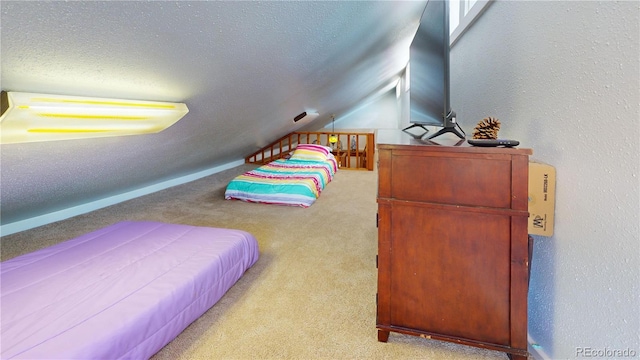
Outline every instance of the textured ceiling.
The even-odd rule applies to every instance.
[[[316,129],[329,122],[331,112],[339,116],[395,80],[408,61],[409,44],[416,30],[426,1],[296,1],[292,2],[186,1],[0,1],[1,18],[1,90],[185,102],[190,110],[188,115],[169,129],[159,134],[96,139],[1,145],[1,207],[3,224],[54,211],[237,160],[301,126]],[[320,115],[313,124],[294,125],[292,118],[303,111],[318,111]]]

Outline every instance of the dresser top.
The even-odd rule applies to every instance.
[[[439,138],[430,140],[418,138],[407,133],[401,130],[391,129],[381,129],[377,131],[376,137],[377,149],[383,149],[414,150],[419,146],[421,151],[438,151],[457,152],[480,153],[488,153],[492,154],[501,153],[528,155],[533,153],[531,149],[525,148],[513,147],[509,148],[505,147],[481,147],[469,145],[465,139],[460,139],[456,137],[449,137],[443,136]]]

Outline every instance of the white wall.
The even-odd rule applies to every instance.
[[[502,121],[500,137],[520,140],[522,146],[534,149],[533,158],[555,166],[557,173],[556,223],[554,237],[536,237],[529,300],[529,331],[539,353],[553,359],[569,359],[585,357],[587,351],[594,351],[598,358],[616,358],[614,351],[630,350],[639,356],[640,278],[639,183],[640,143],[639,6],[637,2],[549,1],[495,1],[452,49],[452,106],[468,135],[481,118],[493,115]]]
[[[396,100],[395,88],[373,99],[364,103],[360,106],[344,114],[336,114],[335,125],[335,129],[346,130],[369,129],[394,129],[398,127],[399,111],[398,104]],[[330,123],[324,127],[329,130],[332,128],[332,124]]]

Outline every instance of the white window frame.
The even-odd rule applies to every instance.
[[[458,24],[455,28],[451,29],[450,40],[450,46],[453,46],[460,37],[479,17],[494,0],[450,0],[451,2],[455,1],[459,3]],[[451,13],[450,17],[457,15]]]

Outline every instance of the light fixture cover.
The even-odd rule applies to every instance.
[[[182,103],[128,100],[74,96],[53,95],[18,92],[2,92],[2,114],[0,118],[0,144],[73,139],[155,133],[162,131],[181,119],[189,111],[186,105]]]

